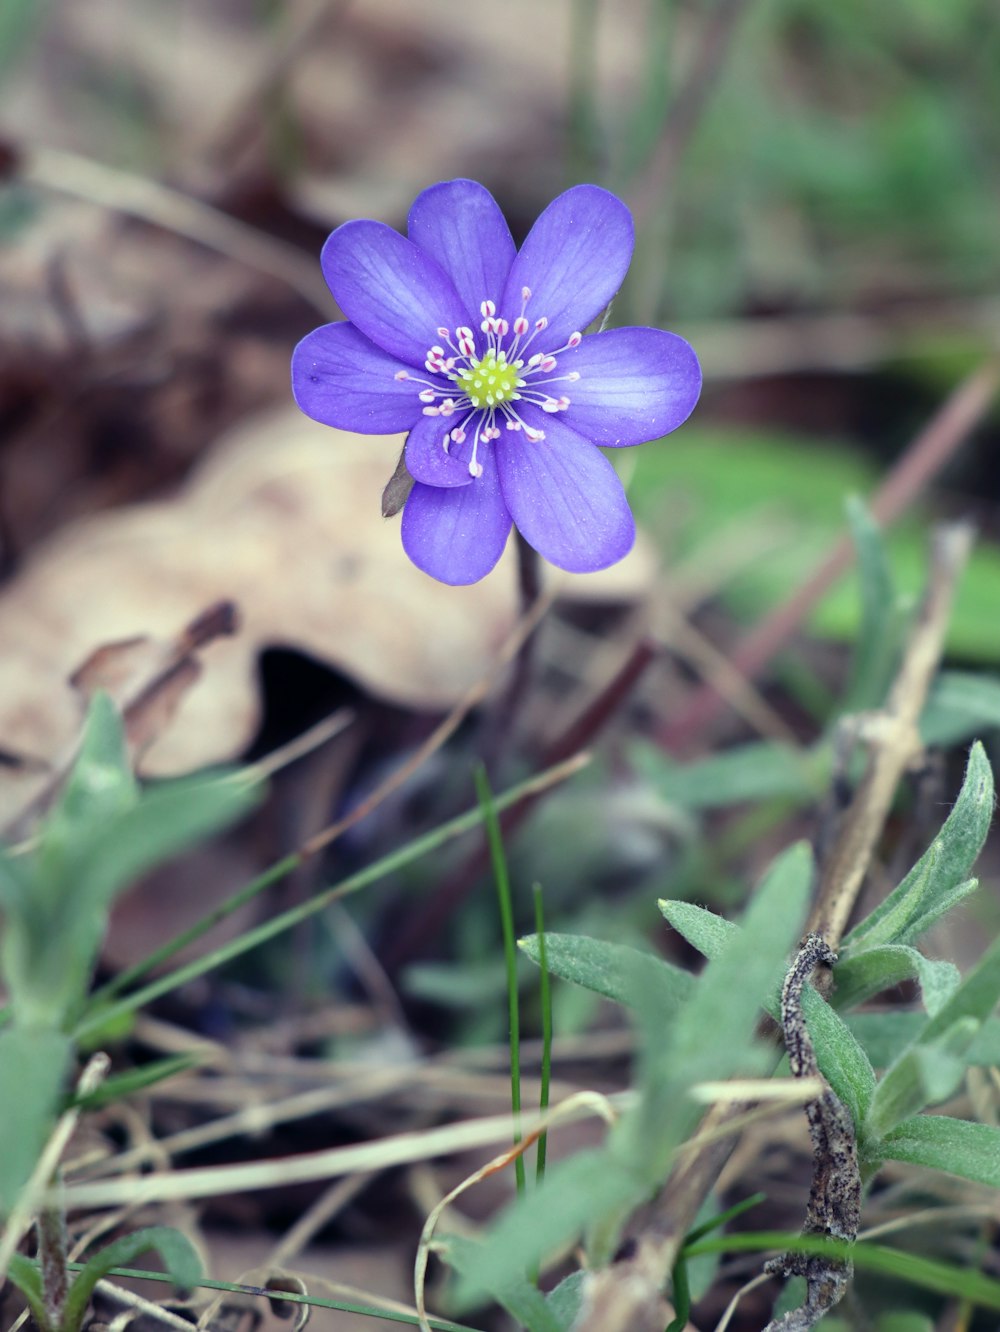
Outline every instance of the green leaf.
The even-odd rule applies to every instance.
[[[845,1022],[810,984],[803,991],[802,1006],[808,1029],[813,1041],[818,1068],[834,1092],[851,1113],[856,1126],[864,1124],[876,1086],[875,1072],[863,1049]]]
[[[197,1065],[200,1061],[197,1054],[170,1056],[107,1078],[94,1092],[82,1097],[74,1096],[69,1105],[86,1111],[92,1111],[106,1105],[122,1100],[138,1091],[166,1080]]]
[[[635,1002],[643,1037],[638,1072],[640,1100],[621,1120],[612,1138],[613,1151],[654,1184],[668,1168],[675,1149],[693,1129],[702,1111],[687,1093],[694,1083],[737,1075],[760,1076],[774,1061],[773,1051],[753,1038],[760,1010],[781,982],[788,951],[801,930],[813,872],[810,849],[800,842],[775,861],[749,903],[740,928],[726,923],[726,936],[697,979],[692,996],[666,1031],[654,1008]]]
[[[945,1101],[963,1081],[966,1067],[964,1055],[980,1027],[978,1021],[971,1017],[961,1017],[934,1041],[912,1045],[892,1064],[876,1088],[864,1126],[865,1137],[876,1146],[892,1129],[927,1106]]]
[[[240,774],[226,773],[174,780],[145,790],[136,806],[120,815],[94,848],[75,890],[93,901],[107,904],[123,888],[129,886],[147,871],[242,818],[254,808],[263,795],[263,787]]]
[[[716,958],[738,929],[734,923],[712,911],[689,902],[666,899],[659,899],[658,906],[665,918],[688,942],[708,959]]]
[[[876,1067],[887,1067],[907,1045],[915,1043],[927,1024],[927,1018],[922,1013],[897,1010],[880,1012],[867,1012],[848,1015],[848,1024]],[[988,1067],[1000,1064],[1000,1019],[990,1018],[983,1024],[965,1055],[965,1064]]]
[[[631,1206],[649,1193],[651,1182],[647,1176],[637,1176],[605,1150],[585,1149],[549,1166],[542,1186],[510,1204],[495,1221],[483,1243],[467,1255],[456,1297],[458,1308],[466,1308],[484,1293],[497,1297],[523,1278],[524,1272],[545,1261],[582,1233],[592,1221]]]
[[[862,1048],[842,1019],[811,986],[806,986],[803,995],[803,1008],[813,1041],[820,1070],[838,1096],[851,1111],[857,1125],[863,1122],[875,1085],[874,1071]],[[658,904],[666,919],[696,948],[710,958],[718,957],[738,926],[705,909],[686,902],[661,900]],[[775,1021],[780,1021],[780,982],[763,1004]],[[839,963],[836,973],[839,979]]]
[[[689,1082],[727,1077],[743,1069],[760,1011],[783,976],[787,957],[801,932],[812,881],[813,867],[812,854],[806,843],[798,843],[781,855],[770,868],[751,899],[738,930],[732,932],[723,947],[701,972],[692,998],[679,1015],[669,1041],[671,1059],[683,1067]]]
[[[769,742],[749,744],[687,763],[676,763],[654,746],[639,742],[629,749],[635,765],[663,799],[686,810],[721,808],[749,801],[784,798],[803,803],[816,799],[825,787],[829,758],[825,751],[804,752],[787,745]]]
[[[965,975],[960,986],[936,1014],[931,1017],[919,1038],[919,1044],[929,1045],[946,1033],[960,1018],[971,1017],[981,1023],[991,1016],[1000,998],[1000,936],[993,942],[972,970]]]
[[[44,1296],[42,1280],[37,1264],[21,1253],[13,1253],[10,1258],[7,1275],[12,1283],[18,1288],[27,1301],[34,1320],[40,1332],[51,1332]]]
[[[585,1272],[578,1270],[571,1273],[546,1295],[546,1300],[560,1327],[565,1332],[569,1332],[576,1320],[580,1311],[583,1295],[583,1289],[587,1276]]]
[[[72,1052],[69,1038],[57,1031],[12,1025],[0,1030],[0,1122],[3,1126],[3,1149],[0,1153],[0,1214],[8,1214],[31,1175],[55,1121]]]
[[[569,1325],[559,1320],[558,1309],[521,1272],[512,1276],[501,1285],[486,1292],[509,1313],[519,1326],[531,1332],[567,1332]],[[480,1244],[472,1239],[458,1235],[449,1235],[438,1250],[439,1255],[460,1275],[477,1272]]]
[[[940,901],[954,895],[955,890],[966,880],[984,842],[992,820],[994,797],[992,773],[982,745],[978,742],[971,748],[964,782],[956,803],[938,836],[900,885],[863,921],[849,933],[841,950],[845,960],[863,949],[882,944],[909,943],[940,916]]]
[[[884,945],[861,951],[839,963],[836,969],[836,1003],[839,1008],[851,1007],[912,977],[919,981],[925,1007],[930,1015],[938,1012],[960,983],[960,972],[951,962],[927,960],[918,950],[902,945]]]
[[[629,1005],[634,1003],[637,992],[648,994],[649,1003],[657,1008],[663,1021],[674,1014],[693,992],[695,980],[689,973],[653,955],[627,945],[606,942],[588,937],[545,932],[546,963],[549,973],[584,987],[618,1003]],[[539,965],[539,939],[533,934],[520,939],[517,946],[534,964]]]
[[[1000,681],[970,672],[941,671],[933,682],[919,723],[921,737],[925,745],[948,747],[1000,728]]]
[[[993,1126],[944,1116],[921,1115],[897,1125],[881,1142],[881,1153],[886,1158],[937,1169],[995,1188],[1000,1188],[1000,1129]]]
[[[895,669],[908,616],[900,601],[880,530],[862,501],[856,497],[849,497],[846,506],[847,517],[856,551],[860,586],[861,619],[855,646],[850,679],[843,705],[844,712],[855,712],[880,707],[884,700]]]
[[[203,1277],[203,1267],[197,1252],[187,1237],[170,1227],[156,1226],[136,1231],[105,1246],[89,1259],[74,1280],[66,1300],[61,1332],[76,1332],[81,1327],[96,1284],[115,1268],[127,1266],[142,1254],[153,1250],[159,1253],[168,1274],[180,1290],[192,1290]]]

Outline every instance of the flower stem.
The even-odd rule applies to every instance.
[[[482,745],[482,754],[485,767],[496,778],[505,758],[507,747],[513,735],[522,704],[528,693],[534,663],[537,627],[524,640],[513,662],[509,682],[486,725],[486,732]],[[541,594],[540,564],[538,554],[517,531],[518,579],[519,604],[521,616],[527,615]]]

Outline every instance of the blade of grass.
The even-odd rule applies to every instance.
[[[552,1017],[551,984],[547,963],[545,937],[543,900],[541,886],[536,883],[533,887],[536,936],[538,940],[538,963],[540,971],[539,993],[541,1009],[542,1037],[541,1082],[539,1101],[540,1112],[544,1113],[549,1104],[550,1092],[552,1052]],[[547,1152],[547,1133],[542,1133],[539,1138],[536,1157],[536,1187],[540,1186],[544,1178]]]
[[[288,910],[222,946],[152,982],[112,1004],[98,1007],[105,995],[99,990],[74,1033],[79,1042],[104,1030],[108,1024],[127,1016],[152,1000],[245,953],[321,911],[332,902],[360,890],[415,861],[454,838],[481,825],[484,811],[477,806],[414,840],[302,904]],[[209,927],[303,862],[301,852],[286,858],[214,910],[210,915],[156,952],[160,957],[172,955],[181,946],[201,936]],[[590,761],[588,754],[579,754],[509,789],[494,802],[497,813],[576,774]]]
[[[287,1290],[225,1282],[206,1278],[194,1283],[194,1288],[252,1296],[305,1306],[358,1314],[413,1326],[418,1326],[417,1314],[407,1314],[400,1311],[384,1309],[374,1305],[324,1299]],[[172,1281],[170,1275],[162,1272],[125,1268],[115,1268],[107,1275],[118,1279],[143,1280],[165,1283]],[[448,1320],[431,1317],[427,1320],[435,1332],[478,1332],[474,1328]],[[69,1263],[68,1267],[75,1272],[83,1269],[83,1263]]]
[[[494,798],[485,768],[481,764],[474,774],[476,791],[486,830],[501,919],[508,997],[511,1091],[512,1114],[515,1126],[513,1140],[515,1145],[521,1141],[520,1030],[516,945],[508,868]],[[523,1154],[518,1154],[515,1160],[515,1175],[517,1194],[522,1197],[525,1192],[526,1182]]]
[[[704,1253],[772,1251],[782,1250],[852,1259],[856,1267],[900,1278],[916,1286],[942,1294],[965,1298],[986,1309],[1000,1310],[1000,1283],[983,1274],[884,1246],[861,1242],[851,1245],[846,1242],[808,1235],[790,1235],[784,1232],[760,1232],[724,1236],[717,1239],[704,1239],[686,1248],[684,1254],[689,1258]]]

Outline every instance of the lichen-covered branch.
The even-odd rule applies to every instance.
[[[817,1235],[854,1242],[860,1223],[861,1184],[857,1155],[855,1127],[850,1113],[829,1086],[819,1096],[804,1105],[814,1154],[814,1171],[803,1234]],[[803,1276],[808,1286],[805,1304],[769,1324],[764,1332],[808,1332],[843,1296],[852,1272],[851,1261],[798,1253],[788,1253],[767,1263],[766,1271],[778,1276]],[[784,1038],[793,1077],[819,1077],[815,1054],[802,1009],[802,990],[817,964],[832,965],[837,956],[822,937],[811,933],[805,939],[787,974],[782,992],[781,1009]]]

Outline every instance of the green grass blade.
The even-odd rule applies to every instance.
[[[502,835],[491,788],[485,768],[480,765],[475,772],[475,786],[486,829],[500,913],[507,983],[512,1114],[515,1122],[514,1143],[521,1142],[520,1118],[521,1108],[520,1063],[520,1022],[517,974],[517,954],[509,876]],[[527,1186],[523,1153],[515,1157],[515,1178],[518,1195],[523,1195]]]

